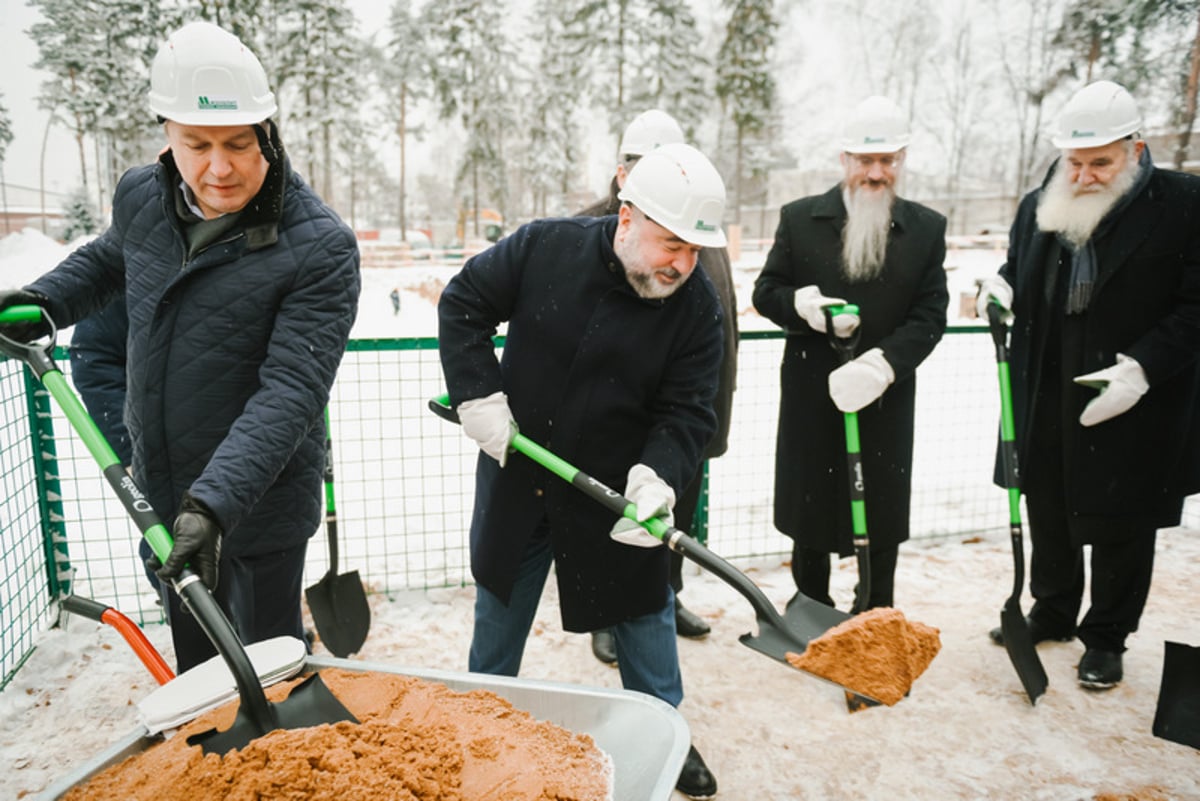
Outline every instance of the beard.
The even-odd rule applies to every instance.
[[[1129,158],[1123,168],[1108,184],[1086,191],[1078,191],[1077,185],[1071,182],[1061,159],[1055,168],[1051,179],[1038,202],[1036,220],[1040,230],[1059,234],[1077,249],[1090,239],[1096,228],[1108,212],[1132,186],[1136,178],[1139,161],[1135,158]]]
[[[844,188],[843,198],[847,211],[847,220],[842,237],[842,272],[850,282],[863,282],[877,278],[883,269],[891,223],[891,209],[896,196],[894,188],[886,187],[877,191],[867,191],[857,188]]]
[[[672,267],[654,268],[642,254],[640,227],[634,223],[625,236],[614,241],[614,251],[622,264],[627,280],[639,297],[646,299],[663,299],[669,297],[686,282],[678,280],[665,284],[655,279],[656,274],[663,273],[677,279],[682,275]]]

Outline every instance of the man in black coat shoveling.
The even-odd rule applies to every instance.
[[[466,433],[480,445],[470,540],[472,573],[477,583],[470,671],[517,676],[536,608],[553,562],[564,629],[578,633],[613,628],[622,684],[678,706],[683,695],[676,640],[673,594],[668,581],[668,548],[633,521],[619,517],[530,459],[508,452],[519,423],[521,433],[625,495],[636,505],[638,520],[660,519],[671,524],[675,499],[695,473],[717,424],[713,406],[722,351],[721,305],[710,281],[696,266],[700,248],[726,244],[720,224],[725,202],[724,184],[712,164],[696,149],[677,143],[649,152],[635,165],[619,196],[623,203],[616,215],[532,221],[468,262],[448,284],[439,303],[439,349],[450,398]],[[676,787],[694,799],[715,796],[716,782],[697,750],[691,747]],[[492,337],[507,322],[506,343],[498,361]]]
[[[738,339],[736,296],[729,253],[726,247],[705,247],[699,254],[699,268],[710,278],[721,302],[724,341],[718,390],[715,402],[717,429],[704,451],[705,459],[720,457],[728,448],[733,396],[736,382]],[[618,214],[621,203],[619,196],[629,172],[641,157],[661,145],[685,141],[683,132],[675,118],[660,109],[650,109],[636,116],[625,129],[619,145],[619,159],[608,196],[579,212],[579,216],[602,216]],[[677,635],[691,638],[703,638],[710,632],[710,626],[704,619],[684,606],[679,597],[683,587],[683,556],[673,551],[670,555],[670,581],[675,594],[675,618]],[[704,462],[679,496],[674,512],[680,528],[690,532],[704,482]],[[592,633],[592,652],[602,662],[615,665],[617,658],[612,632],[606,628]]]
[[[856,412],[860,429],[867,532],[869,536],[870,593],[855,604],[856,609],[893,606],[895,568],[900,544],[908,539],[917,366],[930,354],[944,332],[948,299],[944,268],[946,218],[926,207],[896,196],[910,134],[907,120],[891,100],[874,95],[858,105],[844,128],[841,143],[844,180],[824,194],[800,199],[783,207],[775,240],[754,288],[753,303],[758,311],[787,331],[780,374],[782,392],[776,450],[774,515],[776,528],[793,540],[792,572],[800,593],[833,606],[829,589],[831,552],[843,557],[854,553],[843,413]],[[859,355],[842,366],[828,338],[825,307],[847,303],[858,305],[861,315],[841,314],[834,319],[836,336],[860,336]]]
[[[1200,178],[1155,168],[1139,131],[1142,117],[1134,99],[1118,84],[1102,80],[1078,90],[1061,112],[1052,141],[1061,153],[1040,188],[1023,198],[1011,231],[1007,260],[998,274],[983,281],[976,308],[983,317],[991,301],[1013,316],[1011,358],[1015,436],[1032,542],[1029,627],[1034,642],[1080,638],[1086,648],[1076,671],[1081,687],[1097,690],[1112,688],[1122,680],[1126,637],[1137,629],[1150,589],[1157,528],[1179,525],[1184,497],[1200,488]],[[1079,620],[1085,584],[1084,545],[1091,546],[1090,606]],[[1002,644],[1002,630],[994,629],[991,638]]]
[[[175,546],[157,574],[171,580],[188,564],[208,587],[246,644],[282,635],[304,638],[301,610],[302,576],[307,542],[322,520],[323,411],[355,317],[360,286],[358,250],[352,232],[291,169],[272,119],[278,108],[261,63],[235,36],[207,22],[182,26],[160,48],[151,66],[149,108],[161,119],[168,146],[155,163],[125,172],[115,191],[111,227],[24,289],[0,294],[0,306],[39,304],[64,328],[123,297],[128,317],[124,421],[130,435],[133,477],[171,531]],[[163,581],[178,670],[183,672],[217,653],[194,616],[183,611],[179,596]]]

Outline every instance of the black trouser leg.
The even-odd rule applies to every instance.
[[[1099,543],[1091,546],[1091,605],[1078,627],[1078,636],[1087,647],[1122,653],[1125,649],[1125,640],[1130,633],[1136,631],[1147,599],[1151,583],[1157,531],[1153,530],[1132,532],[1129,539],[1114,543]]]
[[[1080,608],[1085,584],[1082,548],[1072,544],[1065,512],[1059,500],[1060,494],[1052,491],[1033,493],[1026,498],[1030,521],[1029,529],[1032,552],[1030,563],[1030,591],[1034,602],[1029,614],[1044,630],[1065,635],[1074,631]]]
[[[700,467],[678,499],[673,512],[676,527],[691,535],[695,516],[698,505],[704,476],[704,466],[703,461]],[[673,550],[670,554],[670,583],[677,596],[683,590],[682,572],[683,556]]]
[[[835,605],[829,593],[830,569],[830,554],[824,551],[807,548],[794,542],[792,554],[791,571],[798,590],[803,595],[831,607]]]
[[[871,580],[867,609],[894,606],[894,578],[898,555],[898,546],[880,548],[872,546],[869,550],[869,560]],[[859,596],[859,587],[856,583],[855,592],[855,606],[857,609]]]

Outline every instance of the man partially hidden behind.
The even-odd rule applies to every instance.
[[[776,448],[774,510],[776,528],[793,540],[792,571],[799,593],[830,605],[830,553],[845,557],[853,553],[850,492],[843,418],[845,412],[858,412],[870,562],[870,592],[854,605],[860,609],[893,606],[895,568],[900,544],[908,539],[916,382],[914,372],[943,336],[948,298],[944,268],[946,218],[930,209],[896,195],[910,137],[908,122],[895,103],[876,95],[860,102],[844,127],[840,144],[844,179],[824,194],[795,200],[783,207],[774,242],[754,287],[753,302],[760,313],[787,331],[780,374],[781,400]],[[835,336],[860,336],[856,358],[843,365],[828,337],[825,308],[846,303],[857,304],[861,315],[842,314],[834,318]]]
[[[1157,528],[1179,525],[1184,497],[1200,488],[1200,178],[1156,168],[1140,135],[1141,114],[1133,98],[1118,83],[1100,81],[1081,88],[1062,109],[1052,141],[1061,153],[1040,188],[1024,196],[1011,231],[1007,260],[998,274],[983,281],[976,306],[982,317],[993,302],[1013,318],[1011,360],[1016,445],[1020,461],[1020,487],[1026,497],[1032,546],[1030,588],[1034,602],[1027,621],[1034,641],[1081,639],[1085,649],[1076,671],[1080,686],[1095,690],[1111,689],[1122,680],[1126,637],[1137,629],[1150,589]],[[1084,546],[1090,546],[1090,606],[1079,620],[1085,586]],[[1003,632],[996,627],[990,637],[1002,644]]]

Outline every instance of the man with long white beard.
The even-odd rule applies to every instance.
[[[831,552],[843,557],[854,553],[843,412],[857,412],[860,429],[871,579],[868,597],[856,599],[855,609],[893,605],[895,568],[900,543],[908,539],[916,368],[936,346],[944,331],[948,298],[944,268],[946,219],[933,210],[896,196],[910,135],[906,118],[892,101],[874,95],[858,105],[843,131],[841,143],[844,180],[826,193],[793,201],[783,207],[775,240],[753,292],[755,309],[788,331],[781,368],[781,400],[776,449],[774,518],[776,527],[793,540],[792,571],[799,592],[833,607],[829,589]],[[824,308],[848,302],[859,306],[860,316],[840,315],[833,320],[837,337],[859,336],[858,356],[842,366],[829,340]]]
[[[1138,135],[1142,115],[1124,87],[1101,80],[1078,91],[1063,108],[1052,141],[1061,153],[1042,186],[1022,199],[1011,233],[1007,260],[998,274],[983,281],[976,306],[982,317],[993,302],[1014,319],[1010,351],[1017,451],[1021,460],[1020,488],[1026,496],[1032,546],[1030,589],[1034,602],[1027,621],[1034,642],[1079,638],[1086,648],[1077,668],[1078,684],[1087,689],[1106,690],[1122,681],[1126,637],[1137,629],[1150,589],[1157,528],[1179,525],[1184,497],[1200,489],[1200,179],[1154,167],[1148,148]],[[1079,619],[1085,585],[1083,545],[1091,546],[1090,609]],[[999,627],[990,636],[1003,644]]]

